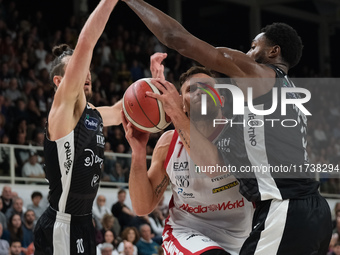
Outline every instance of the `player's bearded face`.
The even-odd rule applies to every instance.
[[[192,121],[210,120],[216,118],[220,110],[220,109],[219,105],[215,106],[215,104],[212,98],[208,95],[207,96],[207,105],[206,110],[207,108],[207,113],[206,115],[202,115],[201,111],[202,107],[202,94],[206,93],[200,89],[201,85],[198,83],[193,83],[191,84],[184,84],[184,91],[182,91],[182,92],[184,96],[184,104],[186,109],[189,116]]]

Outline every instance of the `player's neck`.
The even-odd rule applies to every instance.
[[[279,68],[287,74],[288,74],[288,71],[289,69],[287,64],[281,62],[278,62],[274,63],[270,63],[273,65]]]
[[[217,125],[215,128],[213,125],[213,119],[209,119],[210,120],[205,119],[203,120],[195,121],[195,125],[199,132],[205,136],[205,137],[209,138],[215,131],[219,126]],[[221,112],[219,112],[219,113],[214,119],[224,119],[224,118]]]

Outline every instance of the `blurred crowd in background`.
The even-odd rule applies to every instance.
[[[43,146],[44,128],[48,112],[53,100],[54,87],[49,77],[49,71],[53,58],[51,51],[55,45],[66,43],[73,48],[86,17],[69,16],[69,24],[62,30],[52,30],[47,27],[46,18],[47,14],[38,11],[28,16],[23,17],[17,9],[15,1],[9,1],[6,5],[0,0],[0,143],[7,144]],[[176,85],[180,74],[196,63],[163,46],[149,31],[128,29],[119,24],[104,32],[95,49],[91,66],[93,93],[91,101],[95,106],[112,105],[121,99],[127,87],[138,79],[151,76],[149,68],[151,55],[156,52],[167,52],[168,56],[164,63],[166,79]],[[316,82],[307,86],[312,95],[312,99],[308,105],[308,109],[314,114],[308,118],[308,143],[307,147],[311,163],[332,164],[336,166],[340,166],[340,95],[337,83],[321,85]],[[15,149],[16,167],[16,176],[25,176],[40,177],[44,175],[40,168],[43,163],[43,156],[42,152],[23,149]],[[107,181],[128,182],[129,164],[129,159],[116,157],[112,154],[106,158],[102,179]],[[121,126],[105,128],[106,143],[105,152],[129,153],[130,149]],[[340,184],[338,178],[334,178],[329,174],[321,174],[321,192],[340,194]],[[9,175],[9,154],[5,147],[0,147],[0,175]],[[152,134],[148,146],[148,155],[152,154],[153,148],[162,133]],[[306,66],[303,73],[294,75],[298,77],[318,78],[317,74]]]

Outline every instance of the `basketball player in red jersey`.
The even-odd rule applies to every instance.
[[[294,67],[300,61],[303,46],[301,39],[293,28],[283,23],[274,23],[265,27],[252,41],[250,50],[246,54],[237,50],[224,47],[217,48],[197,38],[191,34],[180,24],[175,20],[142,0],[123,0],[141,19],[155,36],[165,45],[177,51],[184,56],[195,60],[206,67],[226,75],[242,90],[246,99],[249,86],[251,87],[254,106],[264,109],[269,109],[273,102],[272,97],[272,89],[291,88],[295,87],[287,74],[290,68]],[[291,176],[282,178],[280,174],[267,173],[261,176],[253,172],[246,178],[242,178],[238,173],[234,174],[240,183],[240,192],[250,201],[256,203],[256,210],[254,214],[252,233],[243,245],[240,254],[290,254],[294,255],[307,254],[326,254],[332,230],[330,210],[328,204],[318,191],[319,183],[307,175],[303,176]],[[254,166],[278,166],[283,165],[304,166],[308,161],[308,155],[306,151],[307,119],[305,115],[299,108],[288,104],[286,108],[287,115],[283,116],[278,110],[269,115],[260,117],[265,125],[254,128],[249,125],[241,126],[233,139],[239,139],[239,147],[243,147],[248,159],[243,158],[244,154],[240,154],[240,158],[216,147],[196,131],[184,117],[174,110],[176,100],[168,95],[174,90],[167,84],[158,87],[164,94],[155,97],[162,101],[165,110],[172,120],[190,156],[197,165],[216,165],[223,158],[225,164],[236,163],[240,166],[243,160],[249,161]],[[295,120],[298,124],[293,128],[286,128],[282,126],[271,127],[267,119],[283,120],[284,118]],[[238,122],[248,121],[249,108],[245,105],[245,114],[237,117]],[[256,132],[256,143],[251,144],[249,137],[250,132]],[[300,98],[299,93],[288,93],[286,98],[293,99]],[[190,141],[194,141],[200,146],[190,146]],[[280,96],[278,100],[280,106],[281,100]]]
[[[146,146],[149,135],[134,129],[131,123],[127,123],[123,115],[123,125],[125,129],[127,139],[132,149],[132,158],[129,182],[130,195],[135,212],[139,215],[149,214],[157,205],[170,181],[172,193],[172,197],[169,208],[169,216],[165,224],[163,235],[163,248],[166,254],[185,254],[224,255],[228,254],[237,255],[243,243],[250,231],[253,206],[239,192],[239,183],[231,174],[222,173],[217,177],[209,177],[195,170],[195,166],[191,160],[182,140],[178,135],[177,131],[173,130],[164,133],[158,141],[155,147],[150,168],[147,171],[146,160]],[[190,97],[193,93],[199,97],[201,92],[193,92],[194,86],[190,84],[190,78],[199,78],[207,83],[213,84],[214,80],[211,73],[207,69],[200,67],[193,67],[181,76],[180,82],[182,86],[181,90],[187,111],[190,106]],[[163,72],[164,68],[161,63],[166,54],[156,53],[151,58],[151,70],[154,77],[164,78]],[[218,141],[221,129],[211,129],[206,127],[210,124],[203,121],[196,121],[199,131],[213,142]],[[176,108],[178,111],[178,105],[182,105],[181,99],[173,85],[162,80],[162,84],[174,90],[166,95],[177,102]],[[221,108],[215,108],[216,117],[222,118]],[[201,111],[196,103],[195,111]],[[181,109],[182,115],[186,114]]]

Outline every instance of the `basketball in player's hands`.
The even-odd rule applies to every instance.
[[[151,78],[145,78],[136,81],[128,87],[123,97],[123,111],[127,120],[133,124],[135,128],[143,132],[157,133],[164,129],[171,123],[171,119],[166,114],[163,108],[161,101],[146,95],[146,91],[150,91],[158,94],[162,93],[151,82]]]

